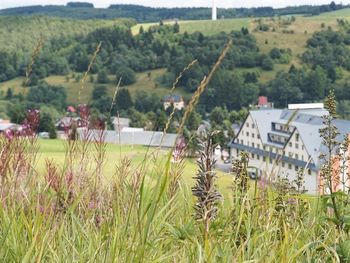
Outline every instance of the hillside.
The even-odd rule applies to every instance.
[[[268,18],[246,18],[193,21],[186,20],[178,21],[179,27],[171,20],[161,23],[142,23],[133,26],[131,32],[127,29],[132,25],[133,20],[76,20],[38,16],[30,17],[15,17],[1,18],[0,50],[10,52],[2,55],[4,63],[2,78],[4,82],[0,83],[0,90],[4,96],[10,87],[14,95],[27,93],[29,89],[22,87],[23,79],[23,69],[27,64],[23,58],[31,53],[41,33],[48,44],[43,49],[34,64],[32,73],[33,81],[44,80],[50,85],[64,87],[67,92],[67,103],[89,102],[94,88],[98,83],[98,73],[105,73],[110,81],[103,82],[109,96],[114,93],[116,74],[130,73],[136,79],[125,85],[133,98],[140,91],[161,96],[167,94],[172,83],[185,66],[196,58],[200,61],[184,75],[178,84],[178,90],[186,99],[193,93],[201,79],[208,72],[210,65],[213,65],[230,35],[234,41],[234,46],[223,66],[219,76],[213,80],[200,104],[209,111],[218,105],[237,110],[254,102],[259,94],[267,94],[283,105],[288,101],[318,101],[324,97],[324,92],[332,86],[347,100],[347,78],[350,74],[347,65],[336,57],[329,53],[327,58],[322,58],[326,63],[317,62],[316,56],[322,56],[316,46],[307,45],[308,41],[313,38],[315,32],[321,32],[322,42],[331,53],[334,48],[339,49],[338,53],[344,51],[340,57],[346,58],[347,42],[346,20],[350,18],[350,8],[316,16],[287,16]],[[101,51],[98,55],[91,73],[92,83],[89,76],[79,101],[78,95],[81,85],[79,77],[86,69],[99,41],[103,42]],[[278,94],[282,79],[289,78],[297,88],[302,90],[295,100],[291,94],[286,95],[288,99],[279,99]],[[322,87],[321,91],[308,95],[310,86],[320,80],[327,88]],[[334,31],[343,46],[333,47],[331,42],[327,44],[327,38],[332,38]],[[299,71],[294,72],[297,76],[286,76],[277,78],[279,72],[288,73],[293,64]],[[270,54],[273,48],[278,54],[278,59]],[[317,71],[313,63],[318,63],[322,68]],[[339,19],[345,20],[343,28],[339,25]]]
[[[51,76],[44,79],[49,85],[62,86],[66,89],[68,97],[66,101],[70,104],[86,103],[90,101],[94,85],[98,85],[96,82],[92,83],[88,79],[83,89],[81,81],[76,81],[71,73],[68,82],[66,76]],[[165,73],[165,69],[161,69],[157,70],[152,70],[142,73],[136,73],[136,83],[125,86],[130,92],[133,97],[140,91],[144,91],[150,94],[154,94],[160,96],[164,96],[169,94],[169,88],[157,85],[157,79]],[[23,76],[12,80],[0,83],[0,94],[5,94],[8,88],[12,89],[14,95],[22,93],[23,94],[27,94],[29,88],[21,86],[25,79]],[[105,85],[110,96],[113,96],[117,85],[112,82]],[[185,98],[189,98],[190,94],[182,90],[178,90],[175,92],[182,94]],[[115,79],[115,76],[110,75],[108,79]],[[81,90],[80,102],[78,97],[79,90]],[[96,81],[96,74],[92,74],[93,77]],[[150,72],[150,77],[147,76]]]
[[[289,25],[283,25],[283,21],[289,17],[275,18],[260,18],[261,23],[270,25],[270,31],[262,31],[256,30],[259,20],[255,18],[229,19],[214,21],[207,20],[203,21],[179,21],[181,32],[185,32],[192,33],[198,31],[206,35],[214,34],[220,32],[224,32],[228,33],[233,30],[239,30],[243,27],[247,27],[256,39],[259,49],[265,53],[269,53],[271,49],[276,47],[282,49],[291,49],[292,53],[292,58],[290,63],[276,65],[273,71],[264,71],[258,68],[246,70],[238,69],[241,72],[252,71],[260,73],[260,81],[265,83],[274,78],[275,74],[281,70],[288,70],[291,64],[300,65],[300,56],[306,49],[306,43],[315,31],[325,30],[329,27],[334,29],[338,29],[337,19],[341,19],[350,20],[350,8],[349,8],[314,16],[295,16],[296,20]],[[133,27],[134,31],[142,25],[140,24]],[[145,24],[146,29],[152,24]],[[285,33],[289,31],[294,33]]]

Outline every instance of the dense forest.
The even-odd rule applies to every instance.
[[[0,15],[8,16],[13,15],[42,15],[81,19],[98,19],[129,18],[133,18],[139,22],[157,22],[161,20],[173,19],[190,20],[210,19],[211,15],[211,8],[154,8],[135,5],[112,5],[108,8],[94,8],[93,4],[85,3],[79,3],[71,2],[64,6],[49,5],[45,6],[35,6],[12,8],[0,10]],[[348,7],[345,5],[332,3],[328,5],[321,5],[313,6],[309,5],[288,7],[276,9],[270,7],[242,8],[218,9],[218,16],[224,18],[251,17],[267,17],[293,14],[308,15],[317,15],[321,13],[333,11]]]

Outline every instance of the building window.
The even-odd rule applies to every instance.
[[[260,135],[258,133],[257,138],[260,139]]]
[[[311,169],[308,169],[308,174],[311,175],[312,174]]]
[[[264,144],[263,149],[264,150],[266,150],[266,146]]]
[[[292,165],[290,164],[288,164],[288,169],[292,169]]]
[[[282,166],[284,169],[285,165],[285,162],[282,162]]]
[[[293,158],[293,153],[289,152],[289,157],[292,158]]]
[[[239,149],[237,149],[236,152],[237,152],[237,156],[239,156]]]
[[[258,154],[257,156],[257,160],[260,160],[260,156]]]
[[[254,148],[255,147],[255,143],[252,143],[252,147]]]
[[[247,121],[246,126],[247,127],[249,127],[249,123]]]
[[[287,155],[286,154],[285,150],[283,150],[283,156]]]
[[[295,147],[297,149],[299,149],[299,146],[296,142]]]
[[[246,132],[246,136],[249,137],[249,132]]]
[[[256,158],[255,157],[255,154],[253,152],[251,155],[252,159]]]
[[[298,171],[299,167],[297,166],[295,166],[295,171]]]
[[[253,132],[252,134],[252,138],[255,138],[255,134]]]
[[[255,128],[255,124],[253,122],[252,127],[253,128]]]
[[[242,146],[244,143],[242,139],[241,142]]]
[[[267,157],[263,156],[263,162],[266,162],[266,158]]]
[[[292,142],[289,142],[289,146],[292,147]]]
[[[299,158],[298,154],[295,154],[295,158],[298,159],[299,159]]]
[[[298,143],[299,139],[299,134],[296,134],[296,140]]]
[[[260,149],[260,144],[257,144],[257,148]]]

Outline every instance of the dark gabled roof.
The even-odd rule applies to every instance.
[[[183,100],[182,96],[178,95],[168,95],[164,97],[163,100],[165,102],[170,102],[174,103],[175,102],[179,102],[183,101]]]

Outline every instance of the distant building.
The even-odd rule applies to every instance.
[[[268,97],[264,96],[260,96],[258,99],[258,105],[255,107],[259,109],[264,108],[270,108],[270,109],[274,107],[273,103],[272,103],[268,101]]]
[[[178,136],[177,134],[164,134],[163,132],[145,131],[120,131],[120,132],[108,130],[109,131],[104,131],[104,142],[108,143],[124,145],[132,145],[156,147],[169,148],[174,147]],[[101,131],[95,130],[91,130],[89,133],[91,139],[96,138]],[[83,129],[78,129],[78,133],[83,137]]]
[[[340,191],[347,192],[348,192],[350,188],[350,144],[346,150],[340,149],[339,154],[340,155],[332,159],[333,164],[332,188],[333,193],[334,192]],[[326,193],[329,194],[329,189],[326,189],[326,184],[320,176],[320,189],[322,194]],[[342,160],[344,159],[338,157],[343,156],[348,159]],[[348,135],[348,139],[350,140],[350,135]]]
[[[185,103],[182,97],[183,96],[177,95],[167,95],[169,96],[165,96],[163,100],[163,106],[165,110],[172,106],[176,109],[179,110],[181,110],[185,108]]]
[[[76,109],[72,106],[67,106],[67,110],[66,108],[67,113],[76,113]]]
[[[290,105],[289,109],[268,109],[254,110],[250,111],[239,131],[230,145],[231,149],[231,158],[238,159],[241,151],[248,152],[250,159],[249,165],[253,167],[256,171],[258,176],[265,176],[272,180],[276,179],[278,175],[285,177],[292,181],[296,179],[299,168],[304,169],[305,177],[305,186],[307,191],[314,194],[318,192],[320,184],[319,174],[322,164],[319,158],[320,154],[326,152],[319,134],[319,129],[324,126],[322,116],[328,115],[328,111],[322,108],[322,104],[301,104],[297,105]],[[340,120],[334,120],[334,124],[339,130],[340,134],[337,139],[340,143],[346,135],[350,133],[350,121]]]
[[[58,131],[63,131],[70,130],[74,124],[78,128],[86,126],[83,121],[82,121],[80,117],[71,117],[65,116],[67,117],[64,117],[55,124],[57,125],[55,125]]]
[[[128,118],[124,118],[112,117],[112,123],[115,131],[120,131],[126,128],[130,127],[130,122],[132,121]]]
[[[11,123],[10,120],[6,120],[0,119],[0,134],[4,133],[9,130],[14,131],[20,130],[21,126],[17,124]]]

